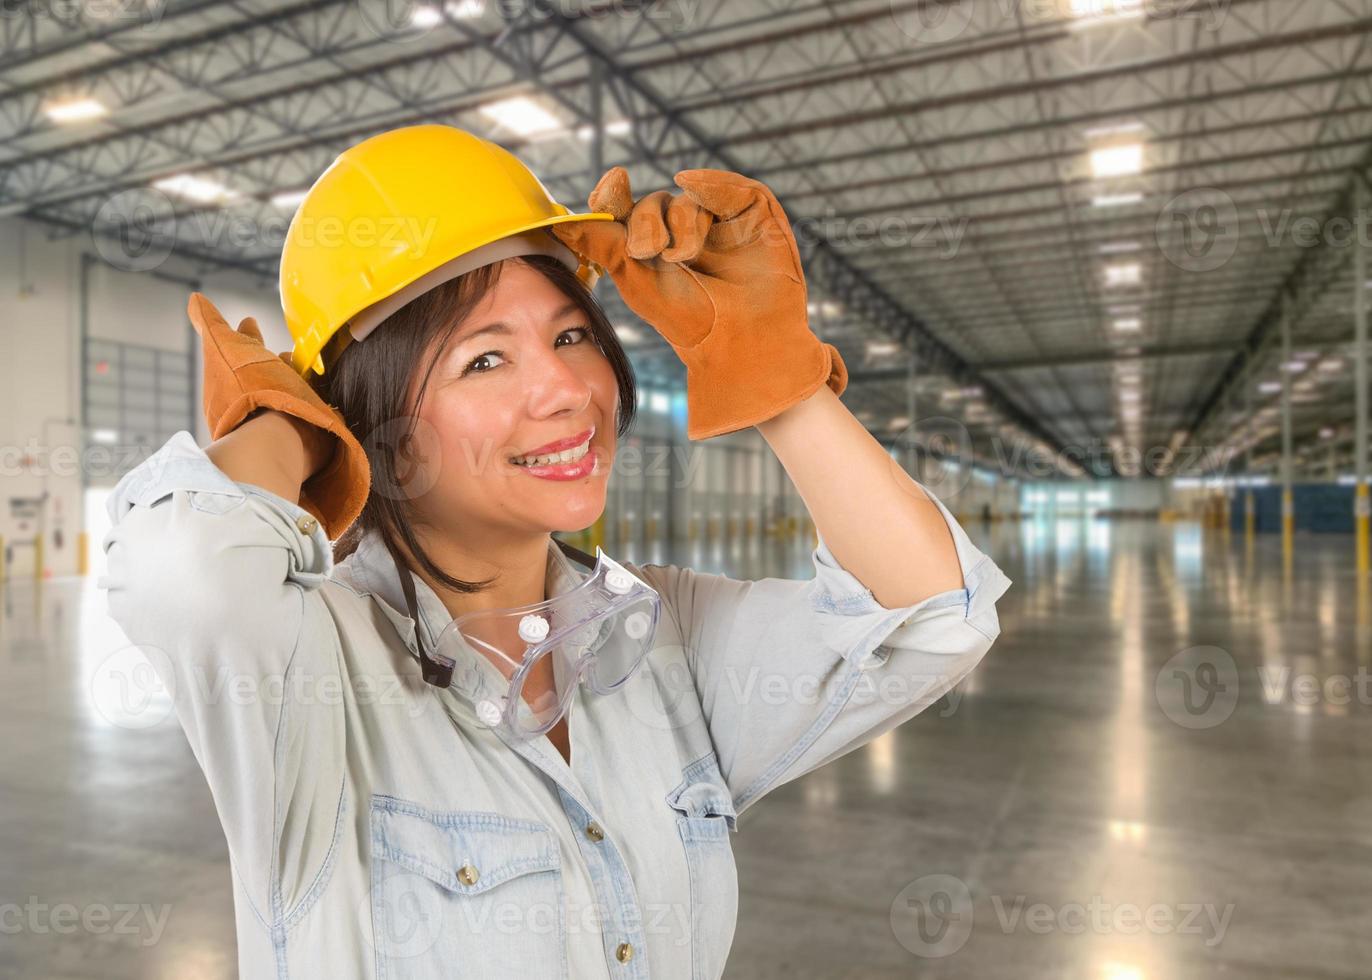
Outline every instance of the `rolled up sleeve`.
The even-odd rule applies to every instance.
[[[810,581],[769,578],[749,582],[674,566],[644,566],[654,575],[682,628],[693,678],[715,751],[739,813],[776,787],[797,778],[861,746],[924,710],[960,682],[977,664],[1000,633],[996,602],[1012,583],[973,543],[944,506],[931,493],[954,538],[964,586],[905,607],[889,608],[835,559],[821,535],[812,557],[816,573]]]
[[[335,625],[319,590],[332,568],[332,552],[324,532],[307,510],[267,490],[229,479],[183,429],[115,486],[106,504],[113,525],[104,542],[109,572],[97,585],[107,591],[108,612],[157,673],[213,794],[237,872],[265,921],[285,921],[324,861],[342,803],[344,740],[341,694],[339,650]]]

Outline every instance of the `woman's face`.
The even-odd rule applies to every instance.
[[[615,452],[618,386],[612,366],[593,341],[588,317],[559,289],[523,261],[506,260],[492,289],[453,333],[434,368],[419,409],[418,446],[428,491],[414,501],[428,522],[438,528],[469,535],[474,528],[543,532],[579,530],[592,524],[604,510],[608,477]],[[513,459],[569,439],[571,454],[586,453],[570,462],[519,464]]]

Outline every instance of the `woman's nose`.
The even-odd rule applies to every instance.
[[[559,414],[576,414],[583,410],[591,400],[593,390],[587,379],[583,377],[578,364],[564,356],[560,350],[553,348],[540,353],[531,364],[530,395],[530,410],[534,415],[541,417]]]

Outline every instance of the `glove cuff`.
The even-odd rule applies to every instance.
[[[692,441],[699,441],[750,427],[772,418],[807,398],[826,385],[838,395],[847,387],[847,370],[839,352],[832,344],[822,343],[811,335],[815,343],[787,351],[784,364],[758,364],[745,384],[739,386],[737,364],[730,373],[710,366],[708,355],[700,347],[684,353],[691,358],[687,363],[687,438]],[[736,385],[726,384],[731,376]],[[738,351],[729,352],[736,359]]]

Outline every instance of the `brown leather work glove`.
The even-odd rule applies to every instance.
[[[836,348],[820,341],[808,326],[806,285],[794,236],[782,207],[766,185],[734,172],[707,169],[683,170],[674,177],[682,196],[662,189],[633,202],[626,170],[617,166],[606,172],[587,199],[592,210],[615,214],[615,222],[573,222],[554,226],[549,230],[580,256],[605,268],[627,304],[669,342],[687,369],[688,439],[699,440],[749,427],[773,417],[827,385],[839,395],[847,384],[847,370]]]
[[[256,408],[271,408],[332,433],[336,438],[335,450],[328,464],[304,481],[298,504],[317,518],[330,540],[337,540],[359,515],[370,491],[371,470],[364,450],[337,410],[327,405],[290,365],[290,353],[274,354],[265,347],[256,319],[246,317],[235,331],[206,297],[197,292],[191,295],[187,312],[204,345],[203,407],[212,439],[217,439],[238,427]]]

